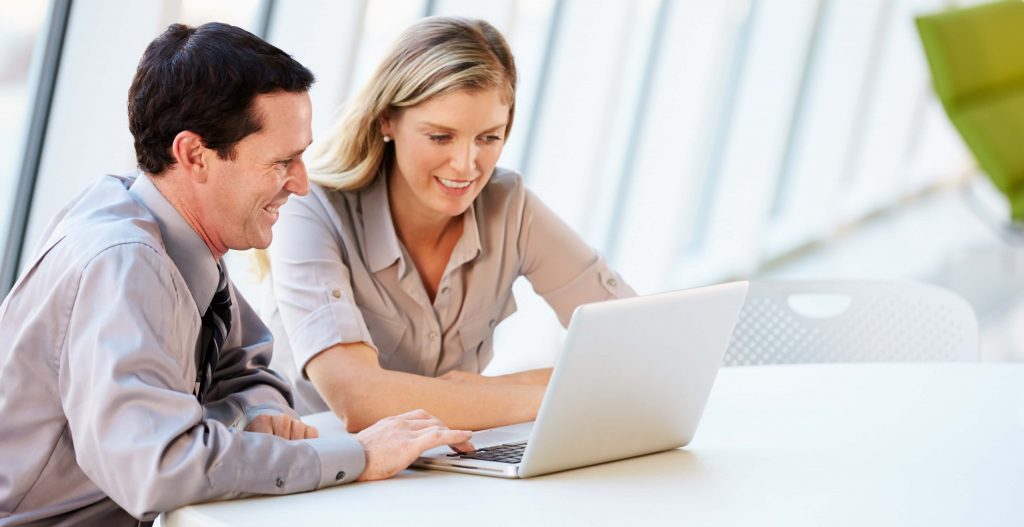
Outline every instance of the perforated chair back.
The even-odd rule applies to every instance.
[[[939,287],[909,282],[859,281],[753,281],[724,359],[725,366],[804,363],[902,361],[978,361],[978,326],[974,310],[958,295]]]

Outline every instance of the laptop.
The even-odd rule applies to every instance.
[[[535,421],[477,432],[472,439],[476,451],[458,454],[445,446],[426,451],[413,465],[417,467],[508,478],[525,478],[678,448],[691,442],[748,290],[748,282],[735,282],[721,285],[580,305],[571,318],[562,353],[554,369]]]

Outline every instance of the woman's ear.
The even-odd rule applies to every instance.
[[[196,133],[186,130],[178,133],[172,142],[171,153],[177,166],[189,177],[199,182],[205,181],[207,173],[208,163],[207,154],[209,150],[205,148],[202,138]]]
[[[388,137],[392,138],[394,137],[391,112],[386,110],[378,119],[378,124],[382,135]]]

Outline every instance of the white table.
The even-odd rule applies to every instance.
[[[327,525],[596,525],[907,525],[1024,525],[1024,364],[892,364],[884,365],[819,365],[730,368],[721,370],[695,441],[684,449],[524,480],[512,480],[409,469],[389,481],[353,484],[297,495],[214,503],[185,507],[164,516],[165,527],[230,525],[287,527]],[[312,419],[324,423],[323,414]]]

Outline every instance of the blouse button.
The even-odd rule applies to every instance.
[[[436,332],[432,331],[431,331],[428,336],[431,341],[436,341],[438,337],[438,335]]]
[[[441,291],[442,294],[448,294],[449,292],[449,288],[447,287],[443,287]]]
[[[493,319],[489,321],[489,327],[493,329],[496,325],[496,320]]]
[[[340,290],[334,289],[333,291],[332,289],[331,295],[336,299],[340,299],[342,295]]]
[[[618,283],[618,281],[614,278],[609,278],[606,282],[607,285],[611,287],[617,287]]]

